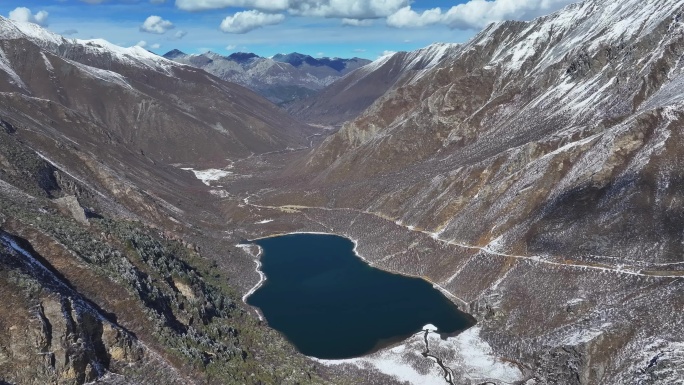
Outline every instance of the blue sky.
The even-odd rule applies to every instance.
[[[0,4],[0,14],[6,17],[34,22],[67,37],[84,39],[101,38],[122,46],[141,45],[154,52],[162,54],[174,48],[190,53],[201,53],[209,50],[223,54],[240,51],[253,52],[263,56],[271,56],[277,53],[301,52],[315,56],[376,58],[388,51],[414,50],[436,42],[465,42],[490,22],[508,19],[526,20],[557,10],[573,0],[456,0],[450,1],[412,0],[3,0]]]

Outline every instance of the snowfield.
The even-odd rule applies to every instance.
[[[211,182],[219,180],[229,175],[233,174],[232,172],[224,170],[217,169],[195,170],[192,168],[180,168],[183,170],[188,171],[192,171],[197,179],[201,180],[205,184],[208,186],[211,186]]]
[[[523,374],[516,366],[501,360],[493,354],[490,346],[479,337],[480,328],[475,326],[454,337],[442,339],[433,325],[425,325],[422,331],[396,346],[381,350],[368,356],[356,358],[339,360],[327,360],[315,359],[326,366],[350,364],[363,369],[375,370],[394,377],[400,381],[405,381],[415,385],[427,385],[446,384],[443,371],[433,359],[424,357],[425,346],[424,333],[428,333],[427,338],[431,354],[439,354],[444,364],[451,372],[454,384],[459,384],[465,381],[474,382],[497,381],[503,383],[511,383],[522,379]]]

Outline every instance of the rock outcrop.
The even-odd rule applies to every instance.
[[[68,195],[60,198],[55,199],[55,203],[61,208],[65,210],[77,221],[82,224],[87,225],[88,221],[84,210],[78,201],[77,197],[72,195]]]

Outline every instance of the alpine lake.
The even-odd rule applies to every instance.
[[[363,356],[401,341],[420,331],[427,324],[433,324],[443,336],[455,334],[472,326],[475,322],[471,316],[459,310],[457,306],[425,280],[391,273],[370,266],[355,254],[353,241],[340,236],[320,234],[298,233],[259,239],[251,242],[261,247],[261,269],[266,279],[260,287],[246,299],[248,304],[259,308],[270,326],[280,332],[303,354],[323,359],[339,359]]]

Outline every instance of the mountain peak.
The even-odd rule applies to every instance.
[[[163,57],[171,60],[179,57],[186,56],[187,54],[177,49],[174,49],[164,54]]]
[[[232,54],[227,57],[232,60],[237,62],[242,63],[249,61],[256,58],[261,58],[260,56],[253,53],[245,52],[236,52]]]
[[[333,69],[338,72],[342,72],[346,69],[349,62],[355,62],[364,61],[366,59],[352,58],[353,59],[331,58],[327,57],[315,58],[309,55],[294,52],[287,54],[278,54],[271,57],[275,61],[282,62],[290,64],[295,67],[299,67],[305,64],[314,67],[328,67]],[[369,63],[370,61],[365,62]]]
[[[276,54],[271,58],[275,61],[282,62],[291,64],[295,67],[298,67],[305,63],[315,66],[316,59],[309,55],[308,55],[295,52],[287,54]]]

